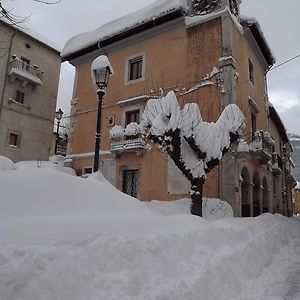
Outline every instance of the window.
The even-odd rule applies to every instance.
[[[18,145],[18,134],[13,133],[9,133],[9,137],[8,144],[10,146],[17,147]]]
[[[24,104],[25,94],[22,92],[17,90],[15,96],[15,101],[19,103]]]
[[[129,60],[129,80],[134,80],[142,78],[142,74],[143,58],[144,57],[140,56],[133,59]]]
[[[248,59],[249,69],[249,79],[252,83],[254,86],[254,68],[253,64],[250,59]]]
[[[92,174],[93,172],[93,167],[84,167],[83,170],[82,174],[85,175]]]
[[[122,179],[122,192],[123,192],[131,196],[136,198],[137,196],[138,178],[138,170],[123,170]]]
[[[125,67],[125,85],[129,85],[143,81],[145,78],[145,69],[146,57],[146,53],[141,53],[130,57],[126,60]]]
[[[257,121],[256,114],[251,113],[251,120],[252,132],[253,137],[254,135],[254,134],[257,130]]]
[[[134,122],[139,123],[140,121],[140,111],[139,109],[137,110],[127,111],[126,114],[125,121],[125,125],[127,125],[131,123],[132,122]]]
[[[26,58],[22,57],[21,58],[22,64],[22,68],[28,70],[29,70],[30,66],[30,60]]]

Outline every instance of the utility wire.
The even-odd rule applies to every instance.
[[[270,69],[270,71],[272,71],[292,61],[300,57],[300,54],[299,54],[295,56],[275,66]]]

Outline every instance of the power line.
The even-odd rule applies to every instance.
[[[292,61],[300,57],[300,54],[299,54],[295,56],[275,66],[270,69],[270,71],[272,71]]]

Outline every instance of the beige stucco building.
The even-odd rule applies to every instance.
[[[54,116],[56,104],[61,61],[60,56],[60,51],[50,42],[29,30],[10,25],[3,20],[0,20],[0,38],[1,42],[0,55],[0,154],[8,157],[14,161],[27,160],[48,160],[52,141]]]
[[[209,174],[204,189],[204,197],[213,198],[220,198],[231,204],[236,216],[255,216],[264,212],[279,212],[287,215],[291,215],[291,187],[285,177],[289,175],[289,143],[282,123],[277,120],[273,126],[266,82],[266,74],[275,61],[258,23],[253,19],[240,18],[239,10],[240,0],[198,1],[175,0],[171,1],[158,1],[143,10],[107,24],[91,32],[76,36],[67,43],[62,54],[64,60],[68,61],[77,68],[72,102],[71,123],[72,127],[68,150],[68,160],[79,174],[84,174],[92,171],[97,108],[96,94],[91,79],[91,63],[100,54],[108,55],[115,72],[109,83],[103,109],[101,147],[101,167],[104,174],[117,188],[146,202],[153,199],[170,200],[187,197],[190,187],[188,183],[169,159],[154,146],[150,150],[140,137],[128,135],[117,139],[111,138],[109,133],[114,125],[121,125],[125,128],[130,122],[139,122],[148,99],[157,97],[171,90],[175,91],[181,104],[192,102],[198,103],[203,119],[210,122],[215,122],[226,105],[234,103],[240,107],[246,117],[246,127],[244,137],[248,150],[238,150],[237,145],[228,153],[217,168]],[[275,169],[276,160],[279,156],[282,160],[280,175]],[[283,204],[283,188],[288,196]],[[277,187],[277,178],[282,184]]]

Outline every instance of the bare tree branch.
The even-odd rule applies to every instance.
[[[7,9],[3,6],[1,0],[0,2],[0,19],[4,19],[10,23],[12,25],[19,27],[21,27],[20,24],[24,23],[30,19],[31,15],[25,16],[25,17],[17,15],[14,14],[12,9],[10,10]],[[36,2],[48,5],[53,5],[58,3],[62,1],[63,0],[44,1],[46,0],[33,0],[31,1]]]
[[[43,3],[44,4],[51,5],[56,4],[62,1],[63,0],[50,1],[36,0],[32,0],[35,2]]]

